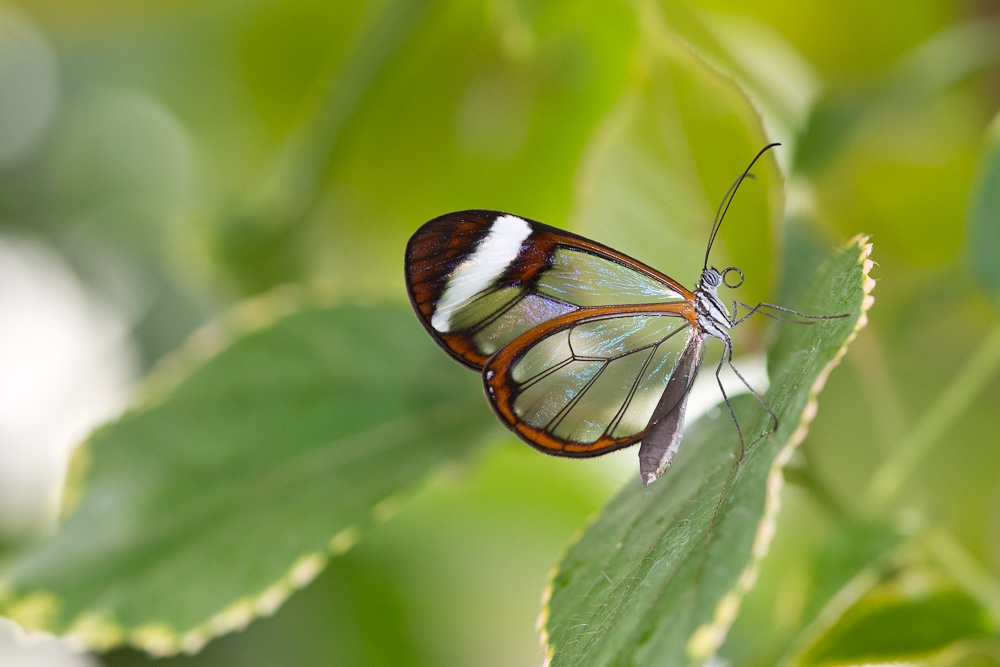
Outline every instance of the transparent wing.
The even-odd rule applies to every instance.
[[[615,308],[602,315],[583,319],[568,314],[550,322],[541,330],[519,337],[492,358],[484,370],[484,380],[488,396],[497,414],[526,441],[548,453],[569,456],[596,456],[631,444],[642,438],[687,345],[700,340],[679,308],[669,311],[662,305],[637,309]]]
[[[519,336],[547,322],[585,308],[614,305],[662,304],[693,299],[692,293],[672,279],[623,254],[579,236],[523,218],[494,211],[463,211],[442,216],[425,224],[411,238],[406,251],[406,278],[411,301],[426,329],[454,358],[476,369],[482,368],[490,357]]]

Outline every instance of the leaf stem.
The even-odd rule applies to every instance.
[[[916,469],[955,420],[959,417],[993,377],[1000,366],[1000,322],[987,335],[983,342],[947,387],[938,395],[938,399],[925,413],[923,418],[901,440],[898,445],[872,476],[866,493],[867,505],[874,514],[882,514],[893,504]]]

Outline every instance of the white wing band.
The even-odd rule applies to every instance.
[[[524,219],[511,215],[504,215],[494,221],[488,235],[479,242],[474,250],[450,275],[430,321],[433,328],[442,333],[449,332],[453,314],[469,300],[494,284],[519,254],[523,243],[531,233],[531,228]]]

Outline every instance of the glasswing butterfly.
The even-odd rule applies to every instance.
[[[743,272],[734,266],[720,271],[708,265],[709,253],[733,197],[755,162],[775,143],[762,149],[725,195],[710,232],[703,270],[694,290],[626,255],[578,235],[508,213],[473,209],[446,214],[423,224],[410,239],[405,254],[405,276],[411,303],[428,333],[456,360],[482,373],[487,399],[502,422],[526,442],[547,454],[572,457],[593,457],[639,443],[640,475],[645,486],[668,468],[680,444],[688,392],[701,365],[707,336],[721,339],[725,348],[715,374],[743,447],[743,437],[719,375],[726,362],[778,425],[776,416],[732,364],[733,345],[727,331],[757,313],[792,322],[761,309],[769,308],[814,320],[839,316],[811,316],[763,302],[752,307],[734,300],[732,316],[716,293],[720,284],[733,289],[743,284]],[[737,305],[750,311],[737,320]],[[726,277],[735,271],[740,280],[731,284]]]

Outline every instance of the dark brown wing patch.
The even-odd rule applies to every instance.
[[[474,210],[447,214],[425,224],[411,237],[406,252],[406,281],[411,303],[430,335],[457,360],[473,369],[481,369],[493,354],[518,337],[548,321],[586,307],[640,303],[659,303],[693,299],[692,293],[672,279],[627,256],[592,241],[537,222],[496,211]]]

